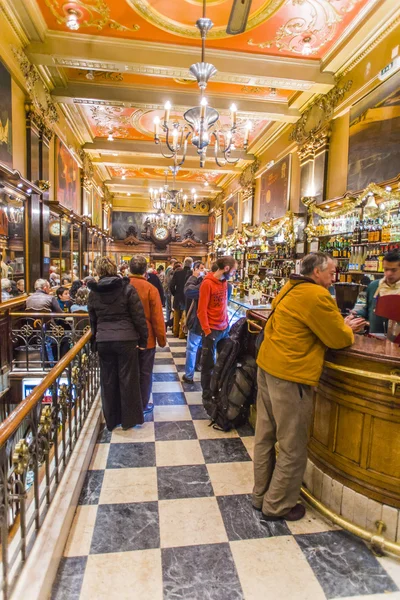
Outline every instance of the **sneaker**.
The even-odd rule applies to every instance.
[[[186,375],[183,375],[182,380],[185,383],[190,384],[194,384],[194,380],[192,379],[187,378]]]
[[[282,520],[293,521],[297,521],[303,518],[306,512],[305,508],[302,504],[298,503],[293,507],[285,514],[280,516],[276,516],[268,515],[262,512],[262,520],[269,521],[277,521]]]

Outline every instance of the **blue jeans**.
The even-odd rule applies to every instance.
[[[216,351],[218,342],[229,336],[229,327],[224,330],[212,330],[210,336],[203,336],[202,340],[203,348],[202,346],[201,371],[201,376],[202,394],[203,402],[211,399],[212,395],[210,387],[213,369],[215,365],[216,357]]]
[[[202,343],[202,336],[195,333],[189,330],[187,338],[186,356],[185,371],[185,376],[189,379],[193,379],[195,370],[197,353],[198,349]]]

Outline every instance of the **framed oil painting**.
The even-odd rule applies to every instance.
[[[288,210],[289,203],[290,183],[290,178],[291,156],[289,154],[271,167],[261,177],[260,207],[259,210],[259,222],[267,222],[272,219],[282,218]]]
[[[81,189],[80,180],[80,170],[78,165],[69,151],[59,138],[56,138],[55,150],[56,154],[56,198],[59,203],[66,208],[80,214],[80,193]]]
[[[93,188],[92,199],[92,224],[97,227],[101,228],[103,227],[102,216],[102,198],[95,188]]]
[[[400,173],[400,72],[390,78],[356,104],[351,110],[350,114],[349,147],[349,156],[347,190],[352,191],[358,191],[363,189],[371,183],[381,183],[394,178]]]
[[[0,60],[0,162],[11,168],[13,167],[12,160],[12,99],[11,76],[9,72]]]
[[[224,205],[224,234],[229,235],[233,234],[238,225],[239,196],[236,192],[232,197],[227,200]]]

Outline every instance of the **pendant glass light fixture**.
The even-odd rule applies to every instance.
[[[173,209],[185,210],[191,207],[195,208],[197,204],[198,199],[195,188],[191,189],[190,195],[183,192],[183,189],[177,189],[176,184],[176,176],[180,168],[177,164],[169,167],[165,172],[165,182],[163,187],[157,188],[150,188],[148,193],[153,204],[153,208],[157,210],[171,211]],[[172,172],[173,179],[172,188],[169,187],[168,182],[168,175]]]
[[[214,147],[214,157],[218,166],[222,166],[228,163],[233,164],[237,163],[239,159],[232,156],[232,152],[236,149],[236,138],[238,133],[243,133],[243,150],[247,151],[252,122],[248,121],[243,125],[237,123],[237,107],[233,103],[230,108],[230,127],[227,131],[220,126],[220,116],[217,110],[209,106],[205,93],[209,79],[217,73],[217,69],[212,64],[205,61],[205,47],[207,34],[213,26],[213,22],[206,17],[206,0],[203,0],[203,16],[195,22],[201,36],[202,44],[201,61],[192,65],[189,70],[191,74],[197,81],[201,93],[199,105],[189,109],[183,114],[184,124],[177,121],[171,122],[171,113],[172,105],[168,100],[164,107],[164,115],[162,121],[158,116],[154,120],[154,137],[155,143],[160,145],[162,155],[166,158],[173,158],[176,165],[181,166],[185,161],[189,141],[196,148],[200,158],[200,166],[205,167],[208,146],[213,143]],[[161,135],[165,138],[165,142],[161,140]]]

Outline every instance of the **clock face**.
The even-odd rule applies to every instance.
[[[58,236],[60,235],[65,236],[68,232],[68,224],[63,220],[61,220],[61,224],[59,219],[51,220],[49,226],[50,234],[54,236]]]
[[[155,238],[159,240],[163,240],[167,238],[169,234],[169,233],[166,227],[162,226],[156,226],[154,230],[154,234]]]

